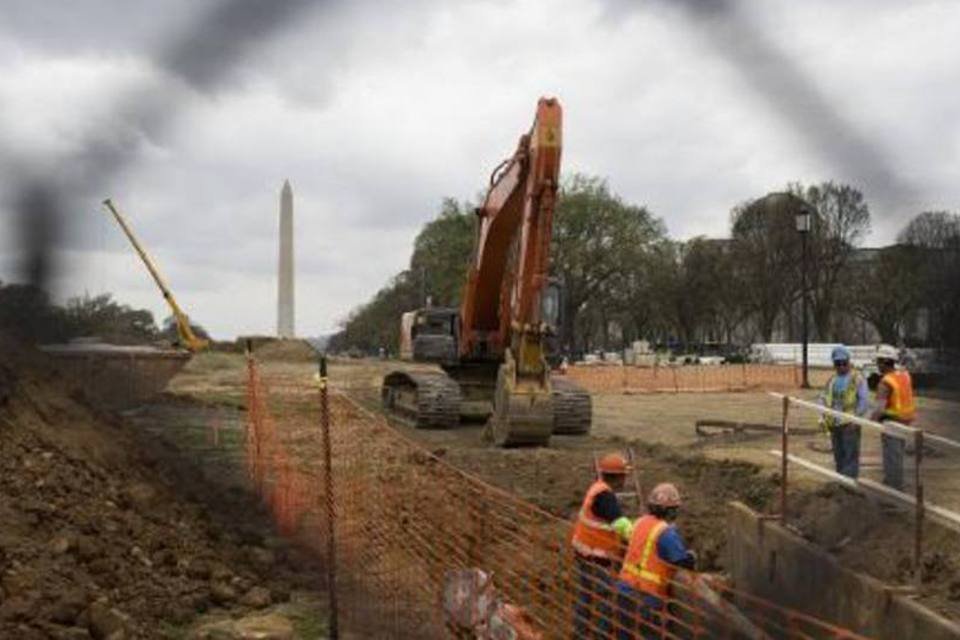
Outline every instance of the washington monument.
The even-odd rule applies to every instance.
[[[294,257],[293,234],[293,194],[289,181],[285,180],[281,191],[280,202],[279,233],[278,293],[277,335],[281,338],[295,338],[294,317]]]

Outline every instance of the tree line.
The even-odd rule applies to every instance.
[[[165,318],[162,328],[158,327],[152,313],[146,309],[136,309],[118,302],[108,293],[92,296],[86,294],[68,299],[64,305],[54,303],[45,291],[33,285],[0,282],[0,331],[29,343],[60,343],[79,337],[95,337],[112,344],[131,345],[159,342],[174,343],[178,338],[173,316]],[[190,324],[200,337],[209,337],[201,326]]]
[[[814,185],[788,184],[783,190],[736,205],[730,213],[729,238],[696,237],[682,241],[669,238],[664,222],[646,207],[626,202],[602,178],[577,174],[564,178],[555,215],[551,269],[564,285],[562,334],[565,348],[575,354],[589,351],[619,349],[640,338],[679,350],[701,350],[708,346],[728,348],[757,341],[800,340],[803,281],[805,273],[810,341],[857,343],[877,339],[893,344],[956,347],[960,341],[960,215],[944,211],[922,212],[910,219],[899,232],[895,245],[867,250],[861,246],[871,227],[871,213],[864,195],[853,186],[829,182]],[[428,298],[435,306],[457,306],[473,247],[476,222],[472,203],[446,198],[437,217],[424,225],[416,238],[408,268],[395,275],[371,300],[350,312],[331,342],[331,348],[375,352],[381,347],[396,352],[401,313],[423,306]],[[805,258],[796,216],[804,206],[812,211]]]

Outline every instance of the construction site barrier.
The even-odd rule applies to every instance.
[[[802,370],[799,366],[744,363],[739,364],[705,365],[674,365],[643,367],[618,365],[581,365],[568,367],[567,375],[590,392],[596,394],[624,393],[628,394],[661,393],[720,392],[755,390],[767,391],[796,389],[802,385]],[[816,387],[824,385],[832,373],[828,370],[809,368],[808,373],[810,384]]]
[[[929,502],[924,485],[924,449],[928,446],[953,450],[960,449],[960,442],[941,436],[925,433],[924,429],[889,420],[879,422],[832,409],[810,401],[773,392],[769,394],[781,401],[781,449],[769,452],[781,459],[781,490],[779,520],[786,521],[788,512],[787,497],[790,475],[790,462],[858,492],[868,494],[883,501],[913,512],[914,540],[912,560],[914,579],[918,587],[921,582],[925,520],[930,516],[943,526],[960,532],[960,514]],[[903,488],[892,488],[867,477],[849,478],[797,454],[791,423],[803,420],[804,416],[813,416],[819,421],[825,416],[832,416],[837,422],[858,425],[866,433],[904,441],[903,466]],[[912,452],[907,451],[906,443],[912,444]]]
[[[264,374],[254,359],[248,356],[246,458],[249,479],[273,514],[278,530],[314,551],[326,565],[331,619],[330,638],[347,631],[363,637],[388,638],[620,638],[841,639],[858,640],[862,636],[730,587],[718,578],[681,570],[670,584],[668,596],[656,603],[616,581],[617,566],[605,567],[575,557],[570,544],[571,523],[451,465],[345,395],[327,385],[325,370],[316,381]]]

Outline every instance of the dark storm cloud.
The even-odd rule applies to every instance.
[[[188,0],[165,0],[158,2],[147,0],[131,0],[123,3],[112,0],[3,0],[1,8],[0,34],[6,41],[15,40],[19,47],[41,50],[53,54],[73,54],[85,51],[151,51],[168,38],[171,30],[182,26],[200,14],[199,3]]]
[[[894,168],[889,151],[869,138],[853,119],[844,114],[840,106],[826,96],[808,72],[758,25],[744,6],[734,0],[660,0],[655,3],[632,3],[614,0],[607,4],[608,19],[620,19],[632,12],[655,9],[680,12],[690,26],[690,38],[706,37],[712,51],[723,57],[754,90],[755,96],[774,112],[815,152],[834,168],[837,178],[865,189],[871,197],[882,205],[878,212],[882,215],[901,215],[904,206],[917,205],[919,190]]]
[[[17,213],[26,258],[21,269],[21,276],[36,284],[45,284],[53,267],[51,259],[67,217],[64,205],[103,191],[105,182],[119,170],[133,162],[140,147],[139,138],[160,136],[176,115],[178,104],[175,96],[167,92],[144,92],[135,88],[128,91],[121,90],[112,110],[123,126],[112,120],[107,122],[109,128],[91,131],[75,153],[65,161],[40,163],[40,172],[25,170],[17,158],[6,157],[1,164],[17,182],[12,188],[11,206]],[[287,0],[272,2],[256,0],[231,0],[220,3],[194,21],[183,32],[161,47],[157,57],[160,64],[195,88],[207,91],[228,74],[236,63],[299,13],[321,4],[310,0]],[[34,16],[41,25],[51,16],[42,11]],[[25,15],[22,10],[16,14],[23,19]]]

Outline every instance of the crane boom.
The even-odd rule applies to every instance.
[[[204,349],[209,345],[209,341],[195,335],[190,325],[188,317],[181,309],[149,256],[140,244],[126,220],[109,197],[103,201],[103,205],[113,216],[148,270],[170,308],[176,325],[180,343],[188,350],[195,353]]]

